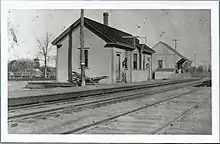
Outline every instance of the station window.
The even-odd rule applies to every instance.
[[[158,68],[163,68],[163,60],[158,60]]]
[[[84,58],[85,62],[85,68],[88,68],[88,50],[84,50],[84,54],[85,60]]]
[[[133,69],[137,69],[137,54],[135,52],[133,55]]]
[[[84,56],[85,68],[88,68],[88,49],[84,49]],[[79,65],[81,69],[81,60],[80,58],[80,62]],[[81,55],[81,54],[80,53],[80,55]]]

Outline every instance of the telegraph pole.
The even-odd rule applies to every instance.
[[[196,75],[196,51],[194,54],[194,61],[195,73]]]
[[[174,46],[176,51],[177,46],[177,42],[180,41],[178,39],[174,39],[171,41],[174,41]]]
[[[211,70],[211,61],[212,63],[211,56],[211,48],[209,48],[209,57],[210,57],[209,61],[210,67],[209,66],[208,64],[208,70],[210,68],[210,72]],[[207,61],[207,63],[208,63],[208,62]]]
[[[80,59],[81,57],[81,86],[85,86],[85,62],[84,47],[84,11],[85,10],[81,9],[81,16],[80,31],[80,45],[81,49],[80,50],[81,54]]]
[[[177,46],[177,42],[180,40],[176,39],[171,40],[174,41],[174,46],[176,52]],[[176,53],[175,55],[175,64],[177,70],[176,57]],[[179,73],[179,72],[178,71],[178,73]]]
[[[68,79],[69,83],[72,83],[72,27],[69,33],[69,39],[68,54]]]

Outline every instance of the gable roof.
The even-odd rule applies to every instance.
[[[136,47],[134,46],[132,37],[131,39],[123,38],[123,36],[133,36],[130,34],[117,29],[103,24],[88,18],[84,17],[84,26],[101,38],[107,43],[106,46],[125,47],[130,49],[133,50],[137,47],[143,47],[141,46],[143,45],[139,44],[139,40],[137,38],[135,39],[136,43]],[[70,31],[74,30],[76,27],[80,25],[80,18],[76,21],[70,26],[62,33],[52,41],[52,44],[55,45],[60,41],[67,35],[68,35]],[[149,53],[154,53],[155,51],[150,48],[146,45],[144,45],[144,50],[148,52]]]
[[[176,63],[179,64],[183,63],[187,60],[186,59],[182,58]]]
[[[165,45],[166,47],[167,48],[180,57],[185,60],[190,61],[190,60],[181,54],[170,46],[164,42],[161,41],[157,43],[153,48],[153,49],[159,44]]]
[[[141,48],[142,48],[143,52],[150,53],[154,53],[156,52],[145,44],[138,44],[140,45],[136,47]]]

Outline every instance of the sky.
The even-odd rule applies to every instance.
[[[205,64],[210,63],[211,33],[211,14],[210,10],[198,10],[200,9],[192,10],[161,10],[157,9],[153,10],[114,10],[90,10],[86,9],[84,13],[86,17],[93,19],[99,22],[103,23],[103,12],[109,12],[109,26],[110,26],[137,36],[142,36],[147,38],[146,44],[151,47],[152,47],[161,40],[174,48],[174,43],[173,39],[178,39],[177,46],[177,51],[189,59],[193,61],[196,55],[196,64]],[[37,44],[36,39],[42,39],[48,31],[51,35],[51,40],[57,36],[80,17],[80,10],[41,10],[37,9],[25,10],[10,10],[8,13],[8,24],[13,29],[18,41],[10,52],[8,52],[8,59],[11,60],[23,58],[27,58],[32,59],[36,57],[38,53],[37,50]],[[56,55],[56,47],[54,47],[49,55]],[[13,43],[10,34],[9,35],[9,43]],[[143,42],[144,39],[139,39]],[[51,63],[53,66],[55,63]]]

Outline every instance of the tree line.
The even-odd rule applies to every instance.
[[[34,68],[36,69],[37,68],[44,72],[44,76],[45,78],[48,70],[48,72],[50,71],[48,68],[48,63],[55,60],[55,56],[51,56],[52,45],[50,43],[52,39],[52,35],[47,31],[42,37],[38,38],[36,36],[36,41],[37,45],[36,50],[37,48],[37,54],[36,58],[32,60],[28,59],[22,59],[10,61],[8,64],[8,68],[9,72],[16,72],[24,70],[29,71]],[[17,36],[18,29],[20,26],[19,22],[18,24],[12,23],[12,19],[11,17],[14,10],[9,10],[8,13],[7,22],[8,27],[9,43],[8,52],[13,52],[14,49],[18,47],[20,43],[20,39]],[[40,66],[40,60],[44,65],[45,66]],[[39,18],[39,16],[37,13],[36,17]],[[43,67],[43,71],[42,69]]]
[[[17,73],[28,72],[32,72],[37,69],[41,71],[44,75],[43,74],[44,79],[46,75],[44,69],[45,71],[45,67],[43,64],[41,67],[40,62],[41,61],[37,58],[33,59],[23,59],[13,60],[8,62],[8,72]],[[47,68],[46,66],[47,72],[55,72],[56,67],[51,67],[47,66]]]

